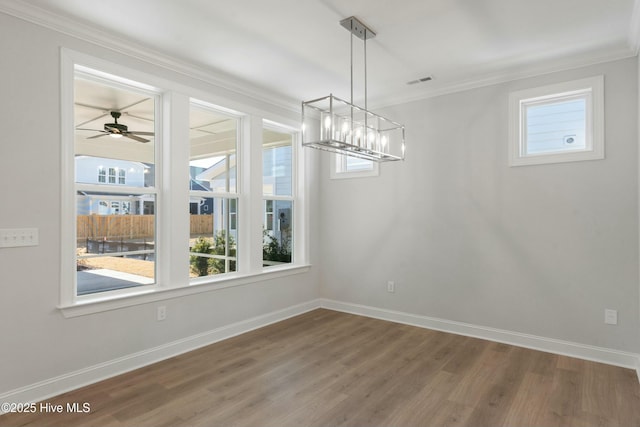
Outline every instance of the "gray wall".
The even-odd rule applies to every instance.
[[[0,13],[0,126],[0,228],[39,227],[40,246],[0,250],[0,321],[4,332],[0,346],[0,393],[31,384],[322,296],[344,301],[623,350],[639,352],[638,238],[637,61],[631,59],[468,91],[389,108],[385,114],[407,124],[408,149],[406,162],[382,165],[380,177],[354,180],[329,180],[328,156],[323,155],[320,171],[310,164],[311,273],[169,300],[167,321],[156,323],[154,303],[65,320],[58,310],[60,263],[60,103],[59,46],[65,46],[224,96],[235,96],[225,90],[80,41]],[[600,161],[512,168],[507,167],[507,99],[509,91],[597,74],[605,74],[607,159]],[[607,326],[602,322],[605,307],[619,310],[619,326]],[[386,280],[396,280],[396,294],[386,293]]]
[[[637,59],[630,59],[500,84],[392,107],[382,113],[407,125],[407,161],[382,165],[380,177],[330,181],[325,157],[321,185],[322,270],[322,294],[326,298],[580,343],[635,352],[640,351],[638,293],[638,216]],[[606,160],[509,168],[507,161],[508,97],[510,91],[601,74],[605,76]],[[619,310],[619,325],[604,325],[604,308]],[[396,293],[386,293],[386,280],[396,281]]]
[[[168,309],[168,319],[162,323],[155,320],[156,303],[137,306],[69,319],[65,319],[57,308],[60,285],[60,175],[60,46],[64,46],[174,80],[204,91],[236,97],[241,102],[252,102],[201,82],[76,40],[46,29],[0,13],[0,50],[4,59],[0,60],[0,127],[2,131],[0,146],[0,228],[38,227],[40,243],[37,247],[0,249],[0,323],[3,333],[0,343],[0,393],[45,380],[243,320],[312,300],[319,296],[319,283],[314,271],[298,275],[164,301]],[[309,173],[309,182],[313,189],[317,168],[311,163]],[[310,249],[312,263],[318,251],[313,242]],[[312,231],[311,242],[318,241]]]

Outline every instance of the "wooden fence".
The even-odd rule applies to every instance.
[[[114,239],[154,239],[155,215],[77,215],[77,239],[95,239],[99,238]],[[191,235],[206,234],[211,235],[213,231],[213,217],[210,215],[190,215]]]

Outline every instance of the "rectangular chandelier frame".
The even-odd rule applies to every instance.
[[[403,125],[336,97],[331,95],[302,103],[302,145],[344,155],[380,162],[404,160],[405,146],[405,129]]]

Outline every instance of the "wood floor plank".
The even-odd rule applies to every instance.
[[[236,426],[240,427],[269,426],[539,426],[640,426],[640,387],[635,371],[512,346],[322,309],[309,312],[47,400],[49,404],[90,403],[90,413],[32,414],[7,414],[0,417],[0,426],[114,426]]]

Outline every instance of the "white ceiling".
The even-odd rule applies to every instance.
[[[369,105],[406,101],[457,89],[635,55],[637,50],[634,0],[252,0],[30,0],[28,4],[82,24],[88,24],[97,31],[116,35],[118,40],[129,40],[137,46],[210,70],[219,78],[230,78],[295,101],[307,100],[332,93],[345,99],[349,97],[349,33],[338,24],[341,19],[354,15],[373,29],[378,35],[367,43]],[[361,51],[363,42],[356,38],[356,99],[361,98],[363,84]],[[406,83],[430,75],[434,81],[412,85]]]

